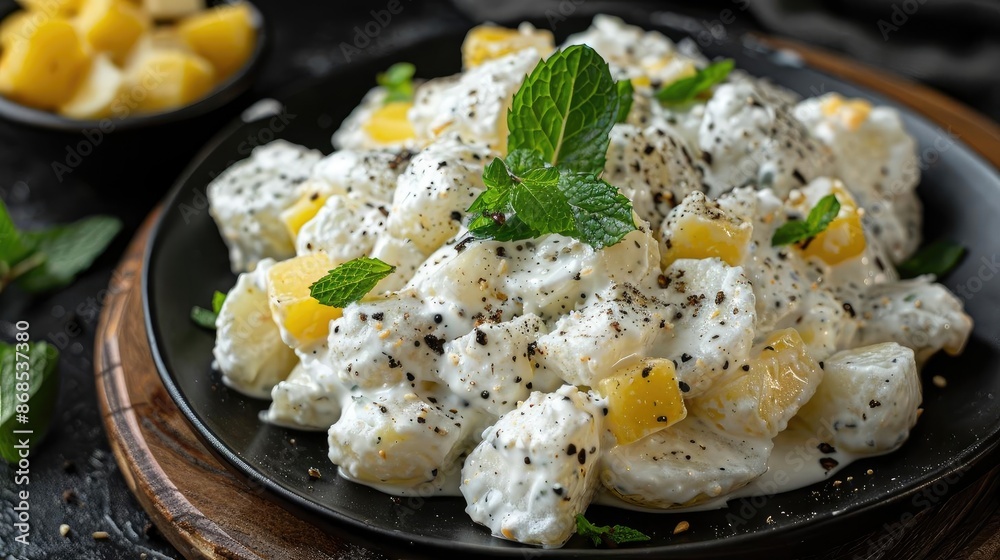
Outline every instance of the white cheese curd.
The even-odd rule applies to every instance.
[[[314,217],[303,225],[299,231],[295,243],[297,256],[319,251],[325,251],[332,262],[337,264],[368,255],[374,247],[378,235],[385,230],[388,212],[385,206],[374,201],[366,201],[342,195],[334,195],[329,197]]]
[[[523,80],[550,51],[551,36],[524,25],[518,32],[487,25],[471,31],[462,49],[465,72],[416,84],[414,100],[385,103],[385,90],[374,88],[337,131],[331,156],[277,140],[221,174],[208,188],[209,207],[229,248],[232,269],[241,273],[218,316],[214,357],[227,386],[272,402],[260,420],[297,429],[327,430],[330,459],[345,479],[397,496],[462,496],[469,517],[499,538],[542,547],[561,547],[576,531],[575,517],[593,503],[648,511],[684,511],[723,507],[734,498],[767,495],[824,481],[853,460],[892,451],[906,440],[917,419],[921,398],[919,367],[936,352],[960,353],[973,327],[958,298],[928,276],[901,281],[895,267],[919,245],[922,209],[914,190],[919,177],[915,143],[896,110],[831,95],[800,102],[794,93],[738,70],[685,103],[660,103],[655,92],[711,63],[688,41],[683,49],[664,36],[599,15],[589,30],[569,37],[567,45],[588,44],[604,57],[615,80],[631,80],[634,100],[628,116],[612,126],[601,178],[631,200],[635,228],[614,245],[597,248],[570,235],[546,234],[513,242],[478,238],[469,230],[469,205],[485,191],[484,166],[507,153],[507,113]],[[364,255],[396,268],[364,295],[354,294],[339,311],[306,296],[329,258],[331,268]],[[274,322],[265,278],[275,259],[288,259],[282,267],[280,299],[295,298],[274,313],[296,320]],[[813,208],[832,193],[841,207],[821,231],[801,227]],[[561,196],[527,180],[513,193],[534,196],[537,217]],[[303,333],[315,332],[307,317],[329,322],[318,339]],[[604,201],[570,208],[575,220]],[[643,406],[619,406],[634,396]]]
[[[861,321],[856,344],[867,345],[882,342],[895,342],[914,350],[918,363],[922,363],[942,349],[953,356],[961,353],[972,331],[973,321],[962,309],[962,302],[944,286],[932,282],[930,275],[913,279],[878,285],[862,295],[857,303],[851,302]]]
[[[433,486],[444,481],[444,474],[460,455],[470,447],[471,426],[460,413],[447,410],[424,399],[413,392],[398,389],[384,392],[372,397],[357,395],[351,396],[340,419],[329,428],[330,461],[338,465],[341,475],[363,484],[384,484],[413,488],[423,485]]]
[[[601,402],[571,386],[565,386],[552,393],[535,392],[515,409],[504,414],[497,423],[483,432],[483,441],[469,454],[462,472],[461,491],[468,504],[466,511],[473,520],[488,527],[496,537],[546,547],[560,547],[573,533],[576,526],[575,515],[585,511],[599,483],[598,465],[603,448]]]
[[[275,385],[271,392],[271,404],[264,416],[267,421],[276,425],[309,430],[326,430],[339,419],[344,399],[348,397],[348,391],[334,371],[324,361],[300,355],[301,359],[285,380]]]
[[[409,239],[428,256],[459,231],[465,218],[465,211],[485,188],[482,178],[483,168],[492,159],[490,151],[483,145],[467,143],[465,139],[456,135],[448,135],[435,142],[416,155],[398,179],[387,225],[389,233],[401,239]]]
[[[452,392],[496,418],[515,408],[518,402],[526,400],[533,389],[546,391],[556,389],[561,383],[552,375],[536,381],[534,359],[534,344],[538,336],[547,331],[545,325],[537,315],[528,314],[506,322],[485,324],[475,327],[473,331],[446,344],[437,374]]]
[[[671,307],[668,319],[670,328],[660,332],[656,354],[674,360],[678,379],[687,386],[686,396],[693,397],[700,394],[729,369],[734,369],[748,359],[753,340],[753,329],[756,319],[754,292],[741,267],[732,267],[715,258],[705,259],[680,259],[671,264],[664,272],[665,289],[659,295]]]
[[[216,320],[216,338],[213,355],[226,385],[244,394],[258,398],[266,398],[274,385],[287,377],[297,361],[295,353],[282,342],[278,327],[272,320],[267,293],[266,271],[275,263],[271,258],[260,261],[254,271],[240,274],[234,287],[229,291]]]
[[[279,213],[297,200],[296,187],[308,178],[312,168],[321,156],[320,152],[279,140],[254,149],[250,157],[231,166],[210,183],[207,190],[209,209],[228,247],[232,270],[237,273],[253,269],[262,258],[286,259],[294,255],[293,241]]]
[[[632,202],[639,216],[652,224],[660,223],[672,207],[683,199],[688,193],[701,188],[701,172],[695,167],[691,149],[675,132],[664,126],[652,126],[642,130],[630,125],[619,124],[613,128],[603,178],[620,189]]]
[[[507,111],[515,93],[528,73],[535,67],[541,56],[535,48],[527,48],[496,59],[488,60],[456,77],[431,80],[417,88],[413,106],[410,110],[409,117],[418,138],[423,144],[429,144],[444,134],[457,134],[467,141],[484,144],[495,150],[501,150],[506,146],[507,130]]]
[[[920,380],[913,351],[893,342],[889,342],[842,351],[824,361],[824,378],[812,399],[799,412],[795,419],[817,434],[832,434],[832,440],[827,442],[837,449],[857,454],[876,455],[895,450],[907,439],[910,429],[916,425],[922,398]]]
[[[792,188],[802,186],[815,177],[830,175],[832,170],[832,159],[828,147],[812,138],[804,125],[793,116],[790,106],[778,101],[754,81],[720,84],[706,105],[704,117],[700,125],[698,145],[705,164],[705,181],[710,187],[709,194],[714,197],[734,188],[749,185],[772,189],[779,198],[784,198]]]
[[[310,177],[310,184],[315,184],[314,190],[325,196],[340,194],[347,195],[352,198],[375,201],[389,206],[395,193],[398,176],[405,170],[413,155],[413,151],[403,150],[398,151],[390,150],[360,151],[344,149],[335,152],[323,158],[313,167]]]
[[[437,381],[436,373],[439,358],[444,355],[444,344],[472,330],[475,320],[457,303],[421,297],[412,290],[390,294],[383,298],[351,305],[343,310],[343,316],[331,322],[328,341],[329,351],[327,359],[345,384],[368,392],[399,386],[417,389],[421,381]]]
[[[612,494],[629,503],[640,506],[660,509],[689,506],[725,495],[744,486],[766,472],[768,459],[773,445],[771,440],[763,438],[750,439],[733,436],[717,430],[697,417],[689,416],[679,423],[630,444],[613,448],[604,455],[601,465],[601,482]]]

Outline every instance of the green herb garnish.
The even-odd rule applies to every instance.
[[[599,546],[603,544],[610,546],[628,543],[647,541],[651,538],[640,531],[621,525],[616,525],[612,527],[606,526],[596,526],[585,518],[583,514],[577,514],[576,519],[577,529],[577,533],[582,536],[590,538],[595,546]]]
[[[830,194],[823,197],[809,213],[805,220],[791,220],[784,224],[776,230],[772,238],[772,246],[780,246],[809,240],[825,230],[838,214],[841,206],[835,195]]]
[[[947,241],[937,241],[920,249],[906,261],[898,265],[897,269],[902,278],[911,278],[926,274],[933,274],[938,277],[943,276],[957,265],[965,254],[966,250],[963,246]]]
[[[26,439],[29,451],[34,452],[38,443],[48,430],[53,415],[58,394],[58,379],[57,370],[59,353],[55,347],[43,341],[8,344],[0,341],[0,457],[13,464],[19,460],[19,453],[25,449],[21,444]],[[27,402],[22,402],[16,395],[27,394]]]
[[[384,72],[376,75],[376,83],[386,89],[386,95],[384,99],[384,104],[401,101],[409,101],[413,99],[414,91],[413,81],[412,80],[415,74],[415,66],[410,63],[396,63],[391,66]]]
[[[193,322],[204,328],[214,330],[216,327],[216,322],[219,313],[226,298],[227,294],[219,291],[215,291],[212,300],[212,309],[210,310],[197,306],[192,307],[190,316]]]
[[[626,79],[616,82],[616,88],[619,99],[619,108],[618,113],[615,119],[616,123],[622,123],[626,121],[632,106],[633,102],[634,89],[631,81]]]
[[[734,60],[726,59],[709,65],[697,71],[696,75],[678,80],[660,90],[655,94],[657,99],[664,103],[671,104],[681,104],[689,101],[726,79],[734,67]]]
[[[102,254],[121,228],[121,223],[117,218],[106,216],[97,216],[84,219],[68,225],[51,227],[43,230],[19,231],[13,223],[5,205],[0,200],[0,291],[15,281],[22,290],[32,293],[42,292],[68,285],[81,272],[89,268],[95,259]]]
[[[614,82],[607,64],[591,47],[575,45],[556,53],[536,66],[515,94],[508,115],[507,161],[496,158],[484,169],[483,180],[487,188],[470,206],[471,220],[468,227],[473,236],[504,241],[528,239],[547,234],[559,234],[576,238],[597,248],[615,244],[635,228],[631,202],[614,187],[600,178],[604,168],[610,132],[616,121],[627,116],[632,98],[631,83]]]
[[[327,275],[310,286],[310,296],[324,305],[335,307],[344,307],[361,299],[377,285],[379,281],[393,273],[397,268],[376,258],[360,257],[347,262],[330,271]]]

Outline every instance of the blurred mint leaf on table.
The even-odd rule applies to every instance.
[[[0,342],[0,457],[10,463],[16,463],[20,457],[19,440],[27,440],[29,449],[33,452],[48,430],[54,413],[58,392],[58,379],[57,370],[59,354],[55,347],[43,341],[11,344]],[[16,395],[25,393],[29,396],[27,402],[21,402]],[[19,412],[18,405],[27,405],[25,413]],[[29,434],[14,434],[15,430],[33,432]],[[25,386],[27,391],[19,390]],[[25,368],[18,365],[27,364]],[[19,388],[18,383],[25,384]]]

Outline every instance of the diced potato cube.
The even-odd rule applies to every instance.
[[[89,71],[74,95],[70,100],[59,108],[60,113],[71,118],[82,119],[97,119],[108,115],[112,105],[119,93],[124,82],[124,74],[105,54],[98,54],[92,62]]]
[[[282,220],[285,224],[292,238],[295,239],[304,224],[313,219],[324,205],[328,197],[316,191],[312,191],[304,194],[294,203],[282,212],[280,216]]]
[[[149,13],[151,17],[157,20],[173,20],[193,15],[205,9],[205,4],[204,0],[142,0],[142,4],[145,10]]]
[[[130,77],[132,82],[141,88],[145,95],[138,105],[141,110],[149,112],[161,111],[183,106],[199,100],[212,90],[215,76],[213,67],[204,59],[192,53],[170,50],[153,49],[136,64]]]
[[[256,31],[249,6],[243,3],[231,5],[219,6],[189,17],[181,21],[178,28],[181,36],[194,51],[206,59],[213,65],[220,80],[226,78],[241,68],[249,58],[254,48],[256,40]]]
[[[375,111],[363,127],[365,131],[374,141],[385,144],[390,144],[403,141],[408,139],[415,138],[415,131],[408,118],[408,111],[413,106],[412,102],[398,101],[388,103]]]
[[[80,81],[87,68],[89,61],[78,35],[72,24],[63,20],[49,20],[41,23],[27,39],[16,40],[11,48],[4,50],[0,66],[0,93],[20,103],[42,109],[54,109],[66,102],[73,96]]]
[[[85,0],[76,19],[76,24],[86,42],[96,51],[109,53],[116,62],[124,61],[130,51],[140,37],[147,32],[151,25],[150,17],[138,7],[125,0]]]
[[[684,419],[687,413],[673,363],[666,359],[645,359],[634,365],[623,368],[598,383],[598,392],[608,400],[607,425],[620,445],[626,445],[670,426]]]
[[[517,29],[506,28],[494,25],[487,24],[478,26],[469,31],[462,45],[463,67],[467,69],[477,66],[489,60],[500,58],[511,53],[530,48],[535,48],[541,57],[545,57],[554,51],[554,40],[551,32],[547,30],[539,30],[530,25],[523,24]]]
[[[316,252],[292,258],[274,265],[268,272],[268,289],[269,303],[274,321],[278,324],[283,339],[288,346],[297,347],[324,341],[329,336],[329,322],[342,316],[342,309],[323,305],[309,295],[311,285],[327,274],[334,266],[325,252]]]

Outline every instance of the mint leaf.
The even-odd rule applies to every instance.
[[[572,170],[599,174],[604,166],[610,131],[618,114],[619,98],[618,91],[607,64],[590,46],[574,45],[555,53],[547,59],[540,62],[528,76],[514,96],[508,116],[508,151],[526,149],[539,153],[545,162]]]
[[[595,546],[600,546],[602,543],[611,546],[628,543],[646,541],[651,540],[649,536],[635,529],[620,525],[616,525],[612,527],[595,525],[585,518],[583,514],[577,514],[576,518],[577,528],[577,533],[582,536],[590,538]]]
[[[559,188],[568,201],[573,215],[577,238],[598,249],[618,243],[625,235],[636,229],[631,201],[619,192],[617,188],[591,175],[574,173],[562,173],[559,178]]]
[[[824,231],[839,213],[841,206],[835,195],[831,194],[823,197],[809,213],[805,221],[797,220],[791,220],[777,229],[772,238],[772,246],[778,246],[801,242],[809,239]]]
[[[511,198],[511,206],[516,214],[527,226],[541,234],[554,233],[568,235],[575,233],[574,215],[566,196],[556,186],[559,180],[559,171],[553,167],[530,171],[512,191]]]
[[[106,216],[96,216],[63,226],[57,226],[46,230],[27,232],[22,235],[38,254],[44,255],[45,259],[43,263],[22,275],[17,281],[21,288],[29,292],[40,292],[68,285],[76,275],[90,267],[94,260],[101,254],[123,226],[117,218]]]
[[[666,104],[680,104],[690,101],[700,94],[708,90],[713,86],[725,80],[734,67],[734,60],[726,59],[709,65],[699,71],[693,76],[681,79],[658,91],[655,95],[657,99]]]
[[[634,88],[630,80],[627,79],[616,82],[616,88],[619,101],[618,108],[618,112],[615,120],[616,124],[626,122],[633,103]]]
[[[408,63],[396,63],[391,66],[384,72],[376,75],[376,83],[386,89],[386,95],[383,102],[386,104],[399,101],[409,101],[413,99],[413,93],[414,89],[412,79],[415,74],[415,65]]]
[[[374,288],[381,280],[394,272],[397,268],[378,259],[363,257],[359,257],[343,264],[330,271],[327,275],[310,286],[310,295],[324,305],[335,307],[345,307],[351,303],[358,301]]]
[[[212,302],[212,307],[213,313],[217,315],[221,310],[227,296],[227,294],[219,291],[215,291],[213,295]]]
[[[217,312],[197,306],[191,308],[190,316],[191,320],[197,325],[206,329],[215,330],[216,328],[216,320],[218,316]]]
[[[43,341],[9,344],[0,341],[0,457],[13,464],[19,460],[19,440],[27,439],[31,452],[36,451],[38,444],[50,426],[58,394],[58,379],[57,370],[59,353],[55,347]],[[15,395],[27,392],[28,403],[21,403]],[[27,413],[19,412],[17,406],[27,404]],[[32,434],[13,434],[14,430],[32,431]],[[26,363],[28,367],[18,367],[18,363]],[[22,413],[28,422],[20,422]],[[26,384],[19,387],[18,383]]]
[[[30,254],[31,248],[18,230],[10,217],[9,213],[5,204],[0,199],[0,262],[6,263],[10,267],[18,263]]]
[[[939,278],[951,270],[960,262],[966,251],[963,246],[947,241],[937,241],[920,249],[906,261],[898,265],[897,269],[902,278],[911,278],[926,274],[933,274]]]
[[[504,161],[511,172],[518,175],[526,173],[530,170],[540,168],[545,166],[545,162],[539,153],[531,150],[522,148],[510,151]]]

